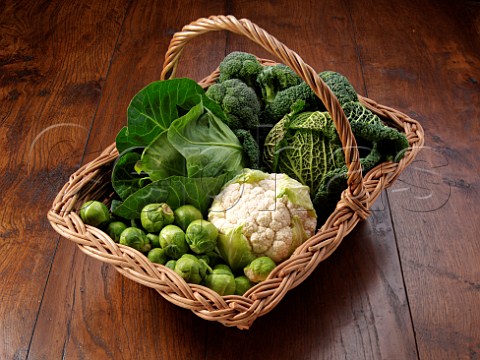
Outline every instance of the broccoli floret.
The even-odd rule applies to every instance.
[[[268,104],[273,101],[278,92],[299,84],[303,81],[291,68],[283,64],[279,64],[272,66],[264,66],[257,78],[258,85],[259,85],[263,101]]]
[[[273,101],[265,106],[262,116],[262,123],[267,124],[274,124],[284,117],[285,115],[289,114],[292,109],[292,107],[296,102],[300,100],[304,102],[304,110],[314,110],[323,107],[321,100],[319,100],[313,91],[305,82],[301,82],[301,83],[278,92]]]
[[[229,79],[240,79],[246,84],[256,90],[256,81],[257,77],[262,70],[262,66],[258,60],[254,55],[248,53],[236,51],[229,54],[223,59],[219,66],[219,83]]]
[[[231,79],[211,85],[205,93],[215,102],[220,105],[226,116],[225,122],[232,130],[237,129],[254,129],[259,125],[260,105],[254,90],[239,79]]]
[[[260,169],[260,151],[259,146],[252,135],[248,130],[241,129],[233,130],[243,148],[245,163],[245,167],[252,169]]]

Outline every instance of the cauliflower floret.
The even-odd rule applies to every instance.
[[[239,175],[226,184],[220,193],[214,200],[208,215],[208,220],[214,224],[219,231],[218,248],[220,253],[233,269],[240,269],[247,265],[253,258],[265,255],[278,263],[288,258],[297,246],[313,235],[316,228],[316,215],[309,194],[309,188],[284,174],[270,174],[257,170],[245,169],[243,173]]]
[[[250,243],[252,247],[254,253],[261,254],[267,251],[271,246],[274,238],[274,234],[273,230],[260,226],[257,232],[253,233],[250,239]]]
[[[252,235],[257,232],[258,226],[256,222],[252,221],[247,221],[249,222],[245,222],[243,225],[242,233],[249,238],[251,238]]]
[[[281,241],[274,241],[272,245],[264,254],[272,259],[276,263],[280,262],[289,256],[289,246],[285,243]]]
[[[269,210],[265,211],[258,211],[258,215],[256,217],[256,221],[260,226],[267,227],[271,224],[272,220],[272,211],[267,211]]]

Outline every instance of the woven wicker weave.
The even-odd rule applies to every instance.
[[[247,330],[257,318],[267,313],[275,307],[288,291],[303,282],[317,266],[322,261],[332,254],[347,234],[351,232],[358,222],[368,216],[370,206],[385,188],[389,187],[408,164],[413,160],[423,144],[424,138],[421,126],[405,114],[364,97],[359,96],[362,103],[389,123],[405,132],[411,146],[399,163],[387,162],[380,164],[363,176],[360,165],[358,149],[348,121],[335,96],[311,67],[306,64],[297,54],[259,27],[245,19],[238,20],[231,16],[213,16],[200,19],[184,27],[181,32],[175,34],[167,51],[161,78],[166,79],[174,77],[181,53],[186,43],[194,37],[212,31],[226,30],[247,37],[264,48],[298,73],[324,103],[334,122],[344,148],[345,158],[349,170],[348,185],[335,209],[318,232],[299,247],[290,258],[277,266],[267,279],[253,287],[243,296],[221,296],[204,286],[187,283],[173,271],[164,266],[152,263],[142,254],[131,248],[116,243],[103,231],[84,224],[78,215],[78,208],[85,199],[99,199],[108,203],[112,195],[110,184],[111,168],[118,155],[114,143],[105,149],[100,156],[75,172],[57,195],[48,214],[48,219],[55,230],[64,237],[75,242],[81,251],[103,262],[111,264],[122,274],[132,280],[154,289],[170,302],[192,311],[202,318]],[[218,78],[218,70],[199,82],[205,89]],[[260,60],[264,65],[274,63],[269,60]]]

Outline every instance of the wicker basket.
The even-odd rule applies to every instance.
[[[272,310],[290,290],[304,281],[320,262],[329,257],[360,220],[367,218],[370,206],[385,188],[392,184],[406,166],[413,160],[423,144],[424,138],[422,127],[417,122],[400,112],[364,97],[359,96],[362,103],[389,123],[405,132],[410,146],[402,160],[398,163],[388,162],[382,163],[362,176],[358,149],[348,121],[335,96],[311,67],[306,64],[297,54],[259,27],[245,19],[238,20],[231,16],[213,16],[193,22],[174,35],[167,52],[161,78],[165,79],[174,77],[180,55],[186,43],[194,37],[212,31],[226,30],[245,36],[264,48],[298,73],[323,102],[333,119],[344,149],[346,163],[348,167],[348,188],[344,191],[335,209],[318,232],[299,247],[290,258],[277,266],[267,279],[253,287],[243,296],[221,296],[204,286],[187,283],[173,271],[164,266],[152,263],[142,254],[131,248],[116,243],[103,231],[83,223],[78,214],[79,205],[86,199],[99,199],[108,203],[112,195],[110,184],[111,168],[118,155],[114,143],[105,149],[99,157],[82,167],[72,175],[56,197],[47,217],[54,229],[64,237],[75,242],[81,251],[103,262],[111,264],[122,274],[132,280],[154,289],[170,302],[192,311],[202,318],[247,330],[256,319]],[[199,82],[205,88],[214,82],[218,76],[218,70]],[[274,63],[269,60],[260,60],[264,65]]]

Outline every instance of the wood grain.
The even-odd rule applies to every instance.
[[[0,271],[2,278],[0,308],[0,359],[21,359],[27,356],[30,342],[57,245],[58,238],[49,228],[45,215],[56,193],[72,171],[79,165],[88,136],[90,124],[100,98],[102,84],[109,64],[100,60],[111,57],[124,9],[121,2],[109,2],[92,4],[75,2],[22,2],[8,1],[2,2],[0,14],[1,33],[0,40],[0,126],[3,134],[0,148],[1,190],[0,230],[1,244]],[[103,33],[102,39],[95,41],[96,33],[101,28]]]
[[[0,140],[0,207],[0,359],[332,359],[476,359],[480,357],[479,187],[480,159],[480,7],[476,1],[388,1],[384,0],[300,2],[231,0],[190,2],[186,1],[111,0],[106,2],[57,0],[37,2],[7,0],[0,3],[0,128],[4,135]],[[347,76],[359,93],[400,110],[421,121],[428,138],[419,158],[377,202],[370,217],[342,242],[340,248],[268,314],[257,320],[248,332],[208,322],[168,302],[152,290],[124,278],[111,267],[83,254],[68,240],[59,238],[44,217],[57,191],[78,166],[94,158],[112,142],[125,121],[126,109],[132,96],[145,85],[159,78],[164,55],[172,35],[192,20],[215,14],[230,14],[251,19],[297,52],[317,70],[336,70]],[[236,34],[211,33],[194,40],[183,53],[177,75],[200,79],[211,72],[228,52],[236,50],[250,51],[263,58],[270,55]]]
[[[468,10],[446,2],[435,3],[423,1],[417,3],[414,11],[406,4],[383,1],[367,2],[361,6],[351,3],[354,22],[362,52],[361,56],[369,96],[421,119],[426,131],[426,146],[416,163],[408,169],[389,192],[389,197],[418,347],[420,359],[474,359],[480,357],[480,304],[478,255],[480,248],[478,233],[480,220],[479,189],[480,158],[477,149],[480,144],[480,87],[478,81],[480,77],[480,43],[475,24],[480,15],[478,4]],[[381,34],[373,22],[367,20],[367,16],[383,19]]]
[[[204,341],[192,341],[196,329],[208,326],[200,319],[192,318],[192,314],[167,302],[154,291],[123,278],[113,269],[80,253],[68,240],[59,243],[59,256],[55,256],[51,273],[59,277],[47,284],[44,305],[40,312],[30,352],[33,359],[55,357],[76,358],[149,359],[154,354],[166,358],[192,359],[206,351]],[[102,98],[95,117],[86,151],[85,161],[93,159],[101,150],[114,141],[116,133],[126,124],[126,110],[132,96],[149,83],[159,79],[164,55],[172,35],[184,25],[199,17],[207,16],[216,11],[223,11],[223,3],[204,2],[193,8],[193,13],[181,11],[181,4],[176,2],[166,3],[146,1],[137,1],[128,8],[109,71]],[[187,73],[192,78],[200,79],[213,71],[223,57],[225,36],[217,36],[217,40],[211,36],[184,52],[179,75]],[[61,341],[54,348],[46,349],[43,344],[53,331]],[[166,10],[179,16],[165,16]],[[181,339],[189,339],[185,343]]]

